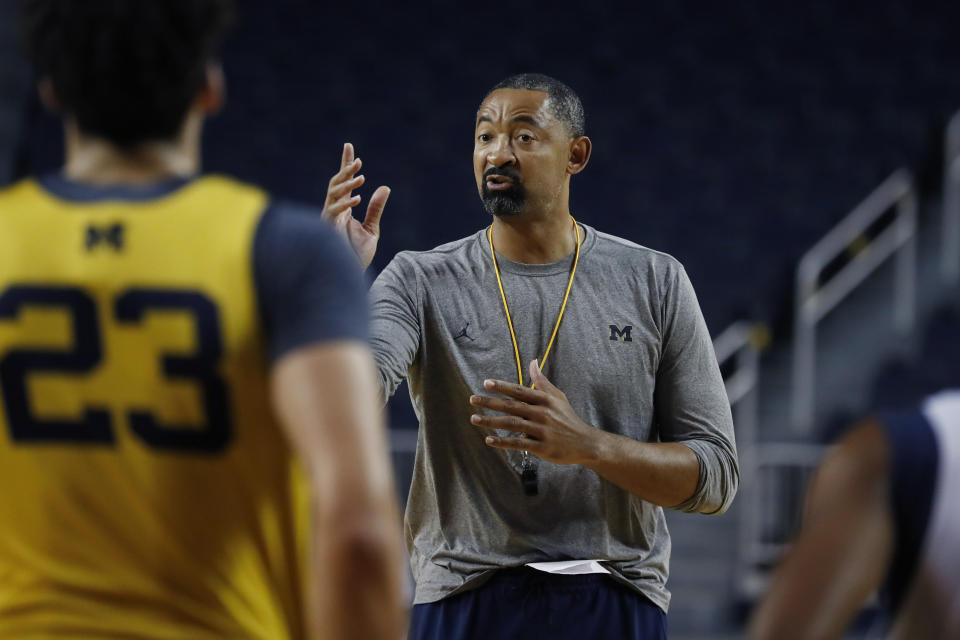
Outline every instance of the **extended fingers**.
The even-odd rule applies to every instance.
[[[475,426],[485,429],[497,429],[523,432],[529,436],[537,436],[541,431],[540,427],[529,421],[517,416],[496,416],[477,414],[473,414],[470,419],[471,423]]]
[[[351,179],[355,176],[362,166],[362,161],[358,157],[346,165],[341,167],[339,171],[332,176],[328,184],[328,190],[333,188],[335,186]]]
[[[365,176],[359,175],[343,181],[335,183],[332,179],[328,190],[328,198],[338,198],[361,186],[365,181]]]
[[[384,209],[391,192],[390,187],[382,186],[377,188],[371,197],[363,224],[368,231],[375,234],[379,234],[379,224]]]
[[[512,399],[477,395],[472,395],[470,398],[471,405],[526,418],[534,418],[538,416],[540,409],[534,405],[532,405]]]
[[[535,388],[539,389],[546,392],[558,391],[556,388],[542,372],[538,360],[534,358],[529,365],[529,371]]]
[[[328,189],[324,213],[325,218],[335,217],[352,208],[360,203],[361,197],[352,195],[352,191],[362,185],[365,179],[363,175],[338,184],[334,184],[332,179]]]
[[[494,379],[489,379],[484,381],[484,387],[488,390],[508,396],[529,404],[543,404],[549,397],[541,391],[528,388],[522,385]]]
[[[354,196],[350,197],[344,197],[332,204],[327,206],[324,210],[325,215],[334,218],[358,205],[361,201],[361,196]]]
[[[348,142],[344,144],[342,153],[341,164],[341,169],[352,163],[354,159],[354,148],[352,144]]]
[[[484,441],[490,447],[502,449],[510,449],[527,451],[534,454],[540,454],[543,444],[539,441],[528,438],[511,436],[510,437],[496,436],[487,436]]]

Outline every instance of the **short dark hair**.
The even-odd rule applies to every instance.
[[[123,148],[132,148],[145,141],[173,139],[180,130],[189,107],[204,84],[207,64],[218,57],[220,47],[234,17],[234,0],[23,0],[21,17],[22,38],[37,75],[51,81],[62,113],[74,118],[82,132],[103,138]]]
[[[510,76],[496,85],[486,93],[484,100],[493,92],[503,89],[521,89],[544,92],[548,95],[550,109],[554,116],[566,125],[572,137],[579,137],[585,135],[585,115],[581,100],[575,92],[567,85],[547,75],[535,73],[523,73]]]

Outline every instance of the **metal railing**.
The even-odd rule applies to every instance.
[[[760,337],[766,330],[763,326],[745,321],[740,321],[732,324],[713,340],[714,349],[718,363],[722,365],[732,359],[735,367],[733,371],[724,381],[729,403],[734,414],[738,445],[753,444],[757,439],[758,420],[757,389],[759,374],[759,355],[764,339]]]
[[[912,329],[915,319],[917,198],[911,174],[901,168],[893,174],[802,257],[797,270],[794,331],[792,425],[799,432],[809,432],[815,416],[816,333],[818,323],[874,271],[892,255],[897,259],[893,301],[895,327],[905,333]],[[863,235],[871,225],[894,207],[895,220],[860,250],[854,259],[846,264],[826,282],[819,282],[823,271],[856,242],[866,240]]]
[[[802,516],[803,499],[808,485],[827,448],[822,445],[798,443],[762,443],[752,448],[750,461],[753,480],[744,501],[740,530],[741,540],[738,579],[741,596],[751,600],[760,596],[766,589],[770,569],[779,559],[798,527]]]
[[[722,366],[732,359],[734,368],[724,380],[728,398],[734,417],[740,473],[740,486],[738,500],[743,506],[737,510],[739,520],[737,546],[738,576],[752,576],[753,560],[756,556],[757,524],[760,515],[754,505],[759,496],[759,490],[756,485],[759,435],[758,410],[759,354],[765,340],[766,327],[742,321],[731,325],[714,339],[714,348],[718,362]]]
[[[960,112],[956,112],[948,125],[945,137],[945,160],[943,182],[941,255],[941,272],[944,282],[949,285],[955,285],[960,279]]]

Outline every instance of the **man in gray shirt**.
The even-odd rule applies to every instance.
[[[550,638],[664,638],[670,540],[662,507],[709,514],[725,512],[736,492],[739,477],[730,408],[711,342],[690,281],[677,259],[574,222],[568,206],[570,177],[586,167],[591,150],[579,97],[564,84],[543,75],[526,74],[506,79],[487,94],[476,117],[474,171],[481,198],[494,223],[471,236],[424,252],[400,252],[372,286],[372,343],[385,400],[405,378],[420,425],[414,474],[406,511],[406,532],[416,587],[410,639],[530,638],[546,630]],[[362,225],[350,216],[360,163],[345,153],[341,171],[332,180],[325,213],[350,237],[364,262],[370,263],[385,193],[378,191],[370,206],[375,210]]]

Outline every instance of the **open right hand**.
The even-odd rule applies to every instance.
[[[379,186],[371,197],[363,222],[358,221],[352,214],[353,207],[359,205],[362,199],[359,195],[354,196],[353,191],[361,186],[365,181],[364,175],[357,175],[362,165],[361,159],[354,157],[354,149],[352,143],[344,143],[340,169],[330,180],[322,215],[340,233],[349,241],[361,264],[365,268],[371,263],[379,240],[379,223],[388,198],[390,194],[390,187]]]

